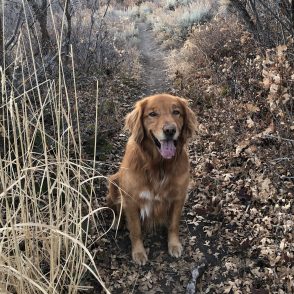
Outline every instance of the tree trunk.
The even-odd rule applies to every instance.
[[[3,72],[4,70],[4,48],[3,31],[3,18],[4,20],[2,12],[2,5],[0,8],[0,67],[2,67]]]
[[[67,66],[69,62],[70,45],[71,41],[72,25],[71,21],[70,4],[71,6],[70,0],[65,0],[65,8],[64,6],[65,12],[65,16],[67,20],[67,26],[66,43],[66,58],[65,62]]]
[[[37,20],[39,24],[40,28],[41,35],[41,39],[40,44],[41,42],[41,48],[43,55],[47,55],[49,51],[50,47],[50,36],[48,32],[47,25],[47,14],[48,0],[42,0],[41,6],[39,7],[36,1],[37,0],[28,0],[28,2],[31,6]]]

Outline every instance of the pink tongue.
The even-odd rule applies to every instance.
[[[168,159],[172,158],[175,154],[176,150],[176,148],[174,144],[173,140],[168,140],[170,141],[162,141],[160,142],[161,144],[160,152],[162,156],[163,157],[167,159]]]

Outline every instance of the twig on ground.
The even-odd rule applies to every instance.
[[[271,135],[267,135],[263,137],[267,138],[271,138],[280,140],[284,141],[288,141],[289,142],[294,143],[294,140],[293,139],[285,138],[278,136]]]
[[[188,284],[186,290],[186,294],[194,294],[196,293],[196,289],[197,279],[202,276],[204,272],[207,267],[207,261],[205,260],[203,260],[201,264],[193,269],[192,272],[192,278]]]

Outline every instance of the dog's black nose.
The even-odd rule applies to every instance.
[[[163,129],[163,131],[167,139],[172,139],[174,135],[176,132],[176,127],[172,125],[173,126],[165,126]]]

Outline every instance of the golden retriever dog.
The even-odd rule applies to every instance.
[[[115,174],[109,177],[109,193],[107,197],[109,206],[115,208],[116,212],[120,212],[120,204],[126,219],[132,246],[132,258],[138,265],[143,265],[148,261],[142,238],[142,225],[149,227],[160,224],[166,225],[168,229],[168,251],[171,256],[180,257],[182,253],[182,247],[179,237],[179,225],[182,209],[186,198],[189,179],[189,161],[186,149],[186,142],[193,134],[196,128],[196,117],[188,105],[186,100],[178,97],[166,94],[161,94],[145,98],[137,102],[133,111],[126,116],[125,126],[131,133],[119,171]]]

